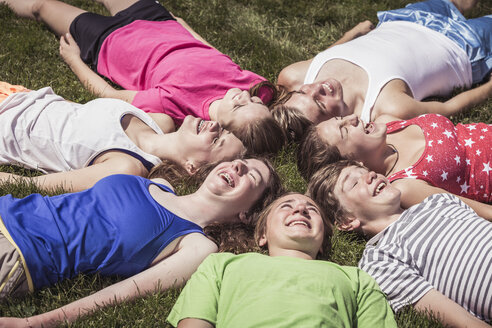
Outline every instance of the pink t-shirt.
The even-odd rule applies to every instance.
[[[171,116],[180,125],[185,116],[190,115],[210,120],[208,107],[212,101],[222,98],[229,89],[236,88],[245,90],[266,79],[254,73],[242,69],[227,56],[195,39],[191,34],[176,21],[148,21],[138,20],[113,32],[106,38],[100,50],[97,71],[126,89],[138,91],[132,104],[146,112],[164,113]]]

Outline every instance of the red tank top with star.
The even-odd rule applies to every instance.
[[[433,186],[441,188],[451,193],[486,203],[492,201],[490,186],[492,172],[492,126],[483,123],[471,124],[459,124],[455,126],[450,120],[443,116],[435,114],[428,114],[404,121],[395,121],[387,123],[387,134],[394,133],[414,124],[420,127],[424,135],[426,144],[422,156],[413,164],[407,168],[388,176],[390,182],[403,178],[421,179]]]

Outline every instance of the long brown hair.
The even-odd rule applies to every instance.
[[[335,162],[344,159],[336,146],[330,145],[319,137],[316,126],[309,127],[299,146],[297,154],[297,165],[300,173],[308,182],[316,171],[327,165]]]

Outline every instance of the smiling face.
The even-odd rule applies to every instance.
[[[316,128],[319,137],[326,143],[337,147],[341,155],[348,158],[364,161],[365,156],[373,156],[375,150],[386,146],[386,125],[381,123],[364,123],[354,114],[344,117],[336,117],[318,124]]]
[[[187,116],[180,127],[177,132],[181,154],[186,162],[185,166],[189,169],[192,165],[195,170],[199,167],[207,163],[225,160],[231,160],[240,157],[246,150],[241,141],[232,133],[224,129],[215,121],[206,121],[191,116]]]
[[[361,167],[350,166],[343,169],[335,185],[334,192],[342,208],[353,218],[369,221],[381,217],[394,214],[400,208],[400,191],[391,185],[386,177]]]
[[[258,97],[255,96],[251,97],[248,91],[235,88],[229,90],[221,100],[218,103],[216,114],[218,120],[222,126],[234,131],[247,124],[254,121],[260,120],[266,117],[271,117],[271,114],[267,106],[263,104],[262,100]]]
[[[305,84],[298,90],[294,92],[289,100],[285,102],[285,106],[297,108],[302,113],[312,122],[315,124],[329,119],[335,116],[344,116],[348,114],[348,109],[343,100],[343,90],[340,82],[334,79],[329,79],[324,81],[310,84]]]
[[[266,226],[264,231],[258,242],[260,246],[267,245],[271,256],[274,256],[284,251],[299,251],[308,254],[313,260],[320,250],[323,243],[324,235],[324,225],[320,210],[311,198],[300,194],[289,194],[280,198],[274,202],[266,219]]]
[[[252,206],[261,196],[265,190],[271,178],[269,169],[265,163],[256,159],[246,159],[244,160],[237,160],[230,162],[224,162],[216,166],[207,177],[202,185],[205,190],[215,198],[219,198],[224,202],[226,202],[228,207],[235,209],[238,213],[247,212]]]

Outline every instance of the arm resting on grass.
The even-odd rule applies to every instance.
[[[313,59],[308,60],[302,61],[297,62],[285,67],[279,74],[277,84],[287,89],[287,91],[293,91],[299,89],[304,83],[304,79],[308,69]],[[350,30],[345,33],[339,40],[332,44],[329,48],[336,45],[342,44],[358,37],[366,34],[374,28],[373,24],[367,20],[360,23]]]
[[[492,78],[489,81],[475,88],[463,92],[444,102],[434,101],[419,101],[403,92],[396,93],[386,102],[385,109],[385,114],[389,114],[404,119],[412,118],[422,114],[431,113],[440,114],[448,117],[459,113],[465,110],[478,105],[484,102],[489,98],[492,97]]]
[[[491,327],[491,326],[475,317],[459,305],[435,289],[432,289],[424,295],[421,299],[414,304],[415,309],[419,311],[431,311],[440,319],[442,323],[448,327],[465,328],[465,327],[472,328],[470,327],[482,328]]]
[[[95,310],[101,307],[133,299],[137,297],[142,297],[159,289],[165,290],[171,287],[182,285],[192,274],[207,255],[217,251],[217,246],[211,241],[201,234],[193,233],[183,237],[179,243],[177,252],[167,257],[160,262],[138,274],[115,284],[107,287],[91,295],[49,312],[28,318],[30,324],[32,328],[57,326],[61,322],[73,322],[78,318]],[[3,318],[0,321],[0,326],[5,322],[16,319]],[[17,319],[23,321],[25,326],[25,319]]]
[[[129,103],[132,103],[137,91],[129,90],[118,90],[114,88],[101,77],[93,71],[84,63],[80,57],[80,50],[77,44],[70,34],[67,33],[66,35],[61,37],[60,42],[60,54],[64,60],[81,82],[90,92],[99,97],[120,99]]]
[[[147,169],[137,160],[129,155],[120,152],[114,151],[109,159],[104,161],[84,168],[71,171],[52,173],[44,175],[32,177],[28,177],[7,173],[0,173],[0,182],[15,181],[21,180],[34,183],[41,188],[48,189],[53,189],[59,187],[75,192],[87,189],[93,186],[96,182],[105,177],[114,174],[128,174],[146,177],[148,173]]]
[[[401,206],[406,209],[413,205],[421,203],[424,199],[433,194],[444,193],[448,193],[445,189],[432,186],[423,181],[414,179],[401,179],[391,183],[401,191]],[[467,198],[456,195],[458,197],[469,206],[481,217],[489,221],[492,221],[492,205],[480,202]]]

